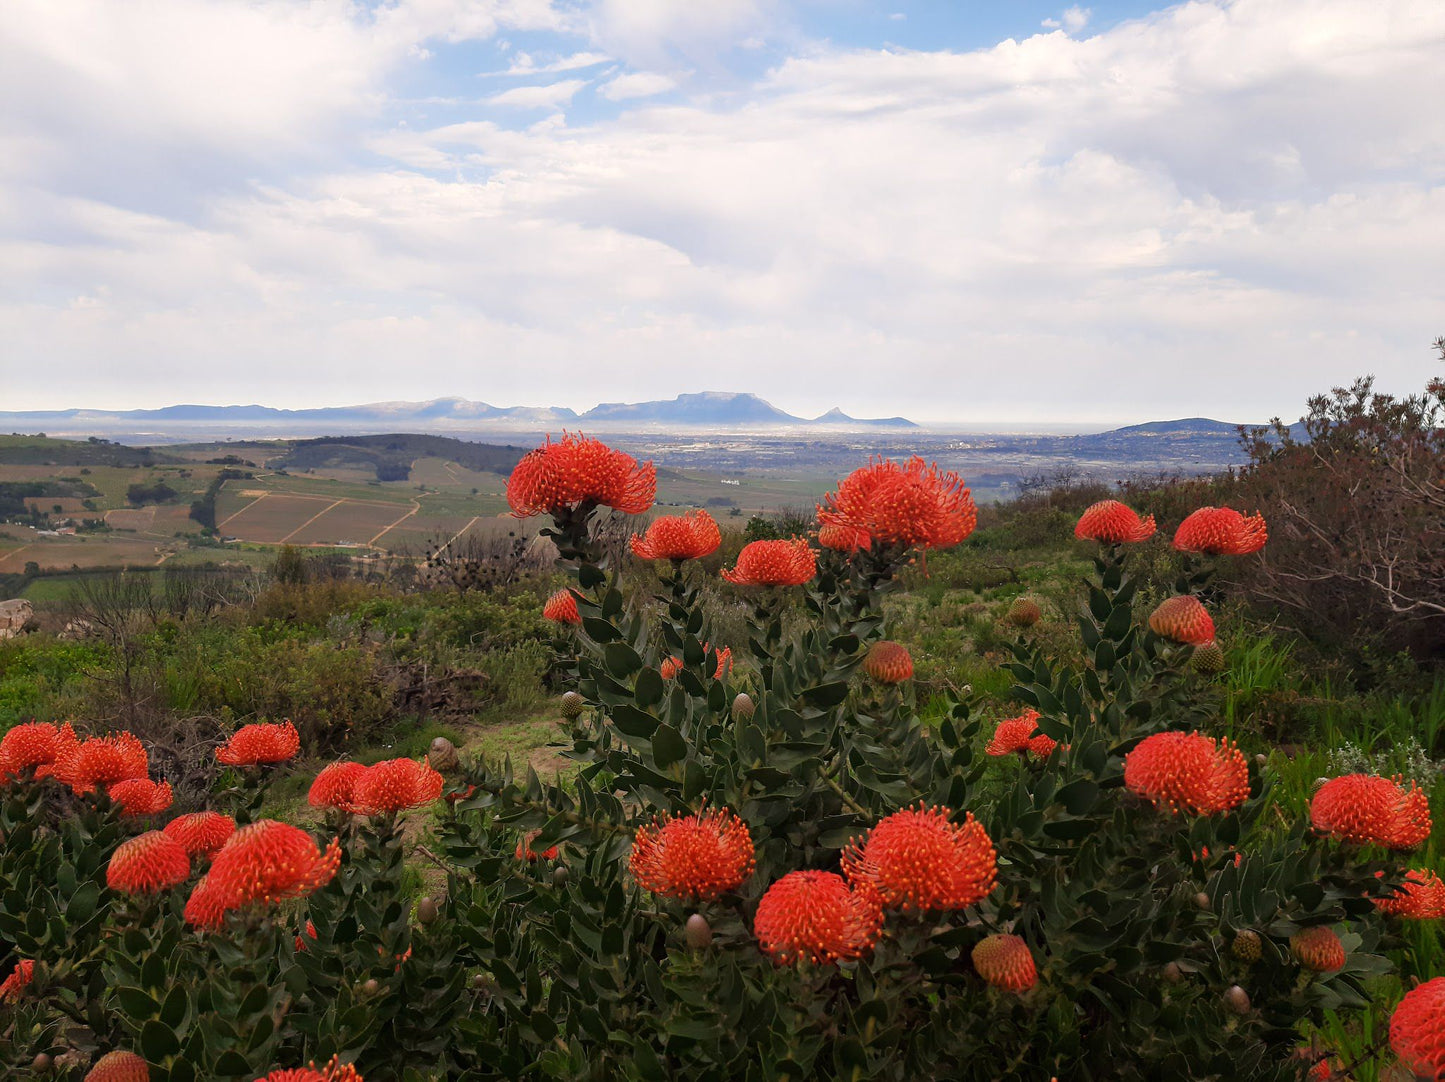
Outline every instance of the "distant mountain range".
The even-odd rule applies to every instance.
[[[385,402],[353,406],[292,410],[256,405],[175,405],[157,409],[109,410],[0,411],[0,429],[57,431],[50,434],[169,433],[195,435],[198,430],[245,430],[252,433],[281,432],[291,435],[408,429],[464,431],[487,427],[555,431],[564,426],[596,430],[667,428],[725,429],[747,428],[770,429],[810,428],[907,430],[919,427],[905,418],[855,419],[836,408],[814,419],[792,415],[749,393],[706,392],[678,395],[675,399],[633,403],[603,403],[581,414],[566,407],[500,407],[453,397],[420,402]]]

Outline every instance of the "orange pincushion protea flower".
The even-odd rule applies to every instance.
[[[1142,519],[1131,509],[1119,501],[1111,499],[1097,502],[1086,509],[1079,518],[1074,531],[1076,538],[1110,544],[1143,542],[1155,533],[1156,525],[1152,515]]]
[[[969,812],[961,824],[951,822],[947,808],[928,808],[920,803],[916,808],[906,808],[881,820],[863,840],[855,840],[841,853],[842,870],[851,884],[870,883],[884,908],[921,911],[962,909],[979,901],[993,889],[997,873],[996,852],[986,830]]]
[[[318,773],[308,792],[308,802],[311,806],[329,808],[350,812],[357,811],[356,787],[361,778],[367,773],[367,767],[357,762],[346,761],[329,764]]]
[[[989,985],[1010,992],[1021,992],[1033,987],[1036,982],[1036,966],[1032,955],[1025,941],[1020,936],[1009,934],[995,934],[986,937],[974,946],[971,956],[975,969]]]
[[[643,888],[655,894],[682,899],[710,900],[737,887],[751,875],[755,867],[755,850],[748,827],[727,808],[675,818],[654,819],[651,825],[638,828],[628,865],[634,877]]]
[[[157,783],[145,778],[135,778],[119,781],[109,786],[108,794],[112,801],[119,805],[123,815],[130,817],[156,814],[170,807],[173,797],[172,790],[168,782]]]
[[[225,745],[217,749],[216,758],[222,764],[234,766],[280,763],[296,756],[300,746],[299,735],[294,725],[288,720],[279,724],[256,723],[244,725],[233,734]]]
[[[1174,642],[1197,645],[1214,641],[1215,629],[1212,619],[1202,603],[1191,595],[1179,595],[1167,599],[1159,605],[1149,617],[1149,627],[1157,634]]]
[[[27,959],[22,959],[17,962],[15,967],[0,985],[0,1003],[16,1001],[33,979],[35,966],[35,961]]]
[[[680,516],[663,516],[653,521],[643,535],[635,535],[629,540],[633,554],[644,560],[664,559],[678,561],[702,558],[714,552],[720,545],[721,537],[717,522],[704,510],[696,510]]]
[[[751,542],[743,548],[733,569],[722,570],[723,577],[736,585],[789,586],[799,585],[811,579],[816,572],[816,557],[806,541],[800,537],[789,540],[765,540]]]
[[[1375,903],[1379,910],[1405,919],[1424,920],[1445,918],[1445,883],[1434,871],[1426,869],[1411,869],[1406,873],[1405,881],[1390,898],[1377,899]]]
[[[663,660],[659,667],[660,674],[664,680],[670,680],[676,677],[677,673],[683,668],[683,664],[682,659],[676,656],[672,656]]]
[[[139,835],[120,844],[113,853],[106,871],[107,885],[112,889],[131,894],[152,894],[169,889],[183,882],[190,875],[190,856],[181,844],[165,832],[157,830]]]
[[[443,776],[424,761],[420,762],[407,758],[399,758],[380,762],[367,768],[356,780],[354,792],[355,809],[366,815],[376,815],[422,806],[440,799],[444,781]]]
[[[543,615],[545,619],[561,624],[580,625],[581,619],[575,597],[569,589],[562,589],[551,595],[543,606]]]
[[[1033,755],[1037,759],[1047,759],[1057,745],[1057,741],[1038,730],[1036,722],[1039,716],[1038,710],[1028,709],[1024,714],[1000,722],[985,749],[986,753],[992,756],[1004,756],[1014,753]]]
[[[1338,936],[1331,928],[1321,925],[1303,928],[1291,938],[1291,952],[1303,967],[1318,972],[1333,972],[1343,968],[1346,958],[1344,947]]]
[[[112,1051],[100,1057],[85,1076],[85,1082],[149,1082],[150,1076],[147,1063],[141,1056],[129,1051]]]
[[[100,785],[110,785],[121,780],[146,778],[148,773],[148,756],[140,740],[129,732],[120,732],[105,736],[87,738],[65,749],[55,763],[55,774],[78,794],[87,794]]]
[[[883,684],[897,684],[913,677],[913,663],[908,650],[899,643],[886,640],[880,640],[871,646],[864,660],[864,669],[874,679]]]
[[[1262,515],[1245,516],[1231,508],[1201,507],[1187,516],[1176,531],[1172,543],[1175,550],[1214,555],[1242,555],[1259,551],[1267,541],[1267,528]]]
[[[310,835],[296,827],[273,820],[261,820],[238,829],[231,839],[215,854],[209,874],[195,887],[184,912],[188,922],[202,927],[219,928],[227,912],[255,905],[268,905],[283,899],[305,896],[329,882],[336,872],[342,855],[336,839],[322,852]]]
[[[1247,763],[1236,745],[1227,739],[1217,740],[1198,733],[1163,732],[1151,735],[1129,752],[1125,759],[1124,779],[1127,789],[1175,812],[1209,816],[1241,805],[1249,796]]]
[[[716,652],[717,663],[713,678],[719,680],[731,673],[733,666],[733,655],[730,647],[724,647]],[[709,644],[704,644],[705,651],[709,649]]]
[[[236,824],[234,818],[212,811],[204,811],[179,816],[164,826],[164,833],[174,839],[191,857],[203,856],[208,858],[221,848],[236,830]]]
[[[840,522],[823,523],[818,530],[817,538],[821,547],[849,553],[871,547],[871,538],[866,530]]]
[[[1423,1078],[1439,1078],[1445,1075],[1445,977],[1437,977],[1418,986],[1406,993],[1393,1012],[1389,1028],[1390,1046],[1408,1069]]]
[[[1352,774],[1331,779],[1318,789],[1311,801],[1310,814],[1315,829],[1357,844],[1373,843],[1400,850],[1413,848],[1428,838],[1432,828],[1429,806],[1424,793],[1412,782],[1407,790],[1397,779],[1361,774]]]
[[[828,546],[843,548],[851,541],[875,542],[912,548],[946,548],[957,544],[972,533],[977,521],[977,510],[967,486],[956,473],[944,471],[916,456],[903,465],[877,457],[845,478],[817,509],[821,527],[846,527],[856,532],[852,537],[829,535],[842,543]]]
[[[578,434],[566,433],[558,444],[550,441],[523,457],[510,475],[507,485],[507,498],[514,516],[520,518],[568,511],[585,504],[611,507],[619,511],[634,514],[645,512],[654,504],[657,472],[650,461],[640,466],[631,456]]]
[[[522,861],[535,862],[539,860],[553,860],[558,856],[559,850],[558,846],[554,845],[539,853],[532,848],[532,841],[539,835],[541,831],[531,831],[523,839],[519,841],[515,853],[515,859]]]
[[[363,1082],[362,1076],[356,1072],[355,1066],[349,1064],[341,1065],[337,1056],[333,1056],[325,1067],[318,1069],[313,1061],[308,1067],[273,1071],[264,1078],[255,1082]]]
[[[0,738],[0,784],[4,784],[10,775],[18,775],[27,769],[50,766],[66,751],[75,746],[77,740],[69,722],[58,728],[54,724],[33,722],[14,726]]]
[[[760,901],[754,919],[754,931],[761,949],[780,965],[805,960],[821,963],[860,957],[875,945],[881,930],[883,914],[876,890],[867,881],[852,890],[842,876],[829,872],[807,870],[790,872],[770,886]]]

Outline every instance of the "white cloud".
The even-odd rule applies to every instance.
[[[491,96],[485,100],[489,105],[529,109],[545,108],[554,109],[570,102],[577,92],[587,85],[587,80],[565,80],[547,84],[516,87]]]
[[[654,96],[675,89],[678,84],[676,79],[666,74],[651,72],[623,73],[602,84],[598,89],[598,93],[609,100],[618,101]]]
[[[782,0],[704,0],[681,2],[677,0],[595,0],[585,18],[591,34],[602,47],[639,69],[675,66],[678,59],[701,65],[711,65],[718,55],[734,47],[745,47],[777,22],[784,7]]]
[[[532,75],[558,73],[577,70],[609,62],[612,58],[604,53],[582,51],[540,62],[530,54],[518,52],[513,63],[505,72],[489,73],[481,73],[487,75],[528,76]]]
[[[553,121],[514,131],[489,111],[425,131],[398,128],[364,137],[383,166],[332,159],[260,183],[203,186],[195,213],[127,209],[115,193],[52,184],[54,145],[12,137],[32,171],[0,189],[0,379],[15,406],[264,398],[282,405],[446,394],[576,406],[724,386],[754,389],[795,410],[986,419],[1135,419],[1200,412],[1242,421],[1299,409],[1306,394],[1372,369],[1391,390],[1417,387],[1434,368],[1427,342],[1443,332],[1438,286],[1445,276],[1445,115],[1413,105],[1445,99],[1445,5],[1405,0],[1199,0],[1080,39],[1056,32],[971,53],[820,50],[786,61],[734,105],[655,105],[587,126]],[[565,83],[512,89],[573,96]],[[176,133],[182,151],[208,137]]]

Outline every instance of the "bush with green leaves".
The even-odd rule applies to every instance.
[[[1375,905],[1405,883],[1402,855],[1315,832],[1304,807],[1280,810],[1271,800],[1272,775],[1238,757],[1235,796],[1144,795],[1125,776],[1130,757],[1149,737],[1208,729],[1212,719],[1187,697],[1190,650],[1139,624],[1126,546],[1101,547],[1077,620],[1085,664],[1060,664],[1021,636],[1009,667],[1034,753],[991,759],[968,702],[947,698],[936,726],[921,720],[899,647],[887,645],[883,599],[897,587],[911,547],[874,536],[869,547],[768,550],[816,574],[751,579],[749,642],[719,642],[695,561],[660,561],[649,606],[623,596],[618,563],[605,557],[595,500],[559,509],[548,532],[571,579],[581,624],[559,629],[556,662],[584,708],[559,729],[558,746],[577,771],[550,781],[505,762],[464,761],[437,806],[436,836],[412,846],[395,811],[338,804],[313,834],[320,847],[340,838],[340,871],[303,899],[240,911],[205,932],[187,922],[182,890],[138,904],[105,888],[103,866],[128,826],[104,800],[79,815],[49,780],[14,782],[3,809],[0,973],[18,956],[36,960],[36,979],[0,1012],[0,1050],[23,1078],[53,1076],[26,1065],[35,1058],[129,1047],[150,1061],[151,1079],[246,1079],[338,1055],[370,1079],[990,1080],[995,1079],[1300,1079],[1314,1062],[1299,1052],[1309,1028],[1361,1013],[1403,929]],[[667,886],[641,869],[636,853],[668,824],[726,809],[747,832],[746,869],[709,890]],[[945,832],[968,830],[982,887],[966,900],[935,887],[959,868],[920,840],[892,865],[861,840],[909,809],[936,809]],[[847,935],[805,903],[783,913],[802,942],[843,945],[838,951],[781,950],[762,932],[769,894],[794,873],[840,873]],[[412,905],[404,867],[408,851],[432,870],[434,897]],[[1013,969],[1001,979],[986,959],[1006,935]],[[935,901],[914,906],[896,893],[900,881]],[[1341,965],[1308,944],[1342,948]],[[722,648],[751,659],[732,669]]]

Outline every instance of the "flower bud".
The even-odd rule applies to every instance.
[[[734,699],[732,707],[733,716],[741,720],[750,720],[755,712],[755,706],[750,696],[745,693],[739,693]]]
[[[429,897],[422,897],[417,904],[417,920],[424,925],[429,925],[437,919],[439,911],[436,902]]]
[[[1162,975],[1167,982],[1173,984],[1178,984],[1182,982],[1183,978],[1183,972],[1180,966],[1175,962],[1172,961],[1165,965],[1162,971]]]
[[[361,987],[361,991],[368,996],[375,996],[380,990],[380,984],[374,977],[364,982]]]
[[[1238,985],[1232,985],[1224,994],[1224,1002],[1227,1009],[1236,1014],[1243,1015],[1248,1013],[1251,1008],[1250,998],[1243,988]]]
[[[561,698],[561,712],[563,717],[570,720],[579,717],[585,708],[585,700],[580,694],[574,691],[567,691]]]
[[[687,919],[685,927],[685,938],[690,949],[697,950],[704,950],[712,944],[713,934],[710,925],[701,914],[694,913]]]
[[[444,737],[438,736],[431,742],[427,756],[428,763],[435,770],[442,773],[449,773],[457,769],[459,761],[456,747],[451,741]]]
[[[49,1071],[52,1065],[52,1059],[47,1053],[39,1053],[34,1058],[31,1065],[33,1071],[37,1073],[44,1073]]]
[[[552,880],[554,886],[561,887],[567,883],[569,878],[569,869],[564,865],[559,865],[553,869]]]
[[[1195,905],[1201,910],[1206,911],[1210,909],[1211,903],[1209,896],[1206,892],[1200,891],[1194,897]]]

